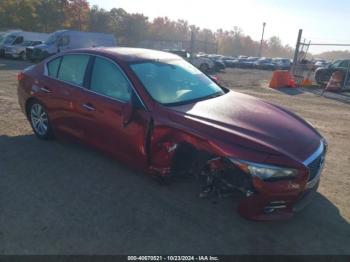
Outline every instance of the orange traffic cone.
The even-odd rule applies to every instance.
[[[287,87],[295,88],[296,87],[296,83],[294,79],[290,73],[288,73],[288,80]]]
[[[288,84],[288,75],[289,75],[288,71],[284,70],[277,70],[273,72],[272,78],[269,85],[271,89],[272,88],[277,88],[286,87]]]
[[[312,81],[308,78],[307,78],[303,80],[301,84],[302,87],[307,87],[312,86]]]

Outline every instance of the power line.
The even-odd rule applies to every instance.
[[[307,43],[299,43],[302,45],[318,46],[350,46],[350,44],[342,44],[326,43],[309,43],[311,44]]]

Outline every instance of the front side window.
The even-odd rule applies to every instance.
[[[18,36],[20,37],[17,37],[13,44],[15,45],[18,44],[22,43],[24,40],[23,36]]]
[[[341,62],[342,61],[335,61],[334,63],[330,65],[330,67],[335,68],[339,67]]]
[[[346,60],[346,61],[341,62],[340,67],[343,68],[348,68],[349,66],[349,61]]]
[[[222,95],[225,93],[221,88],[208,77],[189,63],[183,60],[172,60],[174,61],[160,62],[155,61],[136,63],[130,65],[132,69],[140,80],[148,92],[157,102],[168,105],[188,103],[197,100],[203,100],[212,97]]]
[[[81,86],[83,85],[85,72],[89,61],[90,56],[88,55],[73,54],[71,55],[67,55],[63,56],[61,64],[58,75],[58,79],[75,85]]]
[[[112,62],[102,58],[96,56],[92,71],[90,86],[90,90],[102,95],[103,95],[120,100],[125,101],[129,101],[131,94],[131,88],[129,82],[121,71],[121,69]]]
[[[59,58],[56,58],[52,60],[47,63],[48,74],[51,78],[52,77],[56,78],[57,76],[59,66],[61,59],[61,57],[57,57]]]
[[[59,41],[59,46],[64,46],[68,45],[70,41],[69,40],[69,36],[67,35],[65,35],[61,37]]]

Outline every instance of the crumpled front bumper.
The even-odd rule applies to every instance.
[[[314,197],[319,186],[320,176],[316,176],[313,180],[308,182],[304,187],[298,187],[297,184],[290,181],[282,181],[268,184],[261,181],[252,181],[257,186],[264,186],[266,191],[264,192],[256,193],[242,199],[239,204],[238,211],[245,219],[260,221],[283,220],[292,218],[295,213],[302,210]],[[280,193],[276,192],[280,190]]]
[[[299,170],[299,176],[293,179],[288,180],[268,181],[264,181],[257,177],[252,177],[252,184],[255,192],[242,199],[239,205],[239,213],[244,217],[251,220],[258,220],[262,221],[267,220],[281,220],[291,218],[295,212],[302,210],[312,199],[315,195],[318,188],[321,174],[323,170],[327,148],[327,142],[322,140],[317,150],[313,153],[303,162],[304,168]]]

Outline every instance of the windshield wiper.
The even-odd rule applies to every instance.
[[[205,97],[202,98],[204,99],[209,99],[221,96],[225,94],[226,93],[223,93],[219,91],[220,92],[217,92]]]
[[[163,105],[171,107],[172,106],[178,106],[182,105],[189,104],[197,102],[206,100],[217,97],[224,95],[226,93],[222,93],[221,91],[214,93],[210,95],[193,99],[189,100],[182,101],[171,103],[163,103]]]

